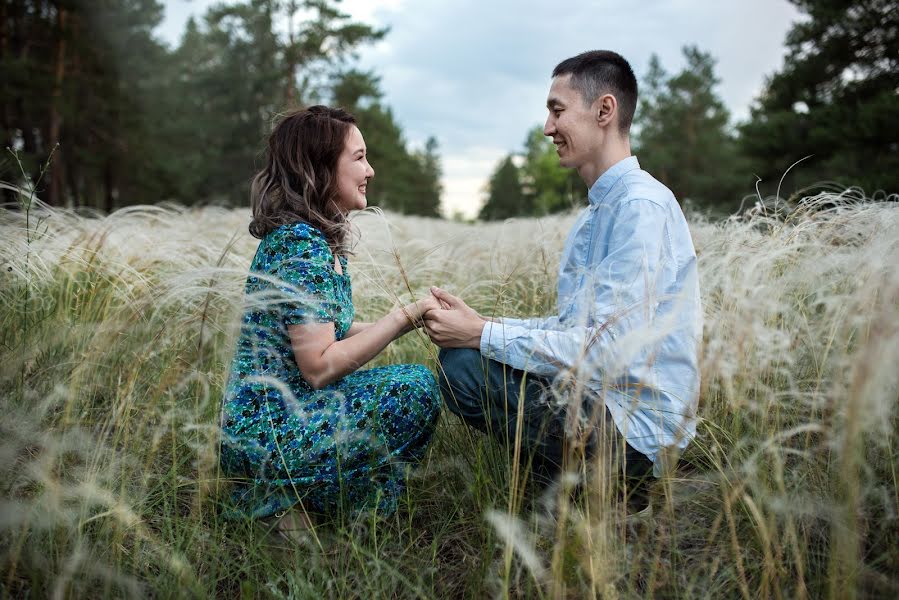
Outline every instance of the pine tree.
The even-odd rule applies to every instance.
[[[147,85],[156,64],[165,56],[165,50],[151,35],[162,16],[162,5],[155,0],[94,0],[24,0],[0,3],[0,79],[2,83],[2,124],[5,146],[18,150],[29,179],[34,180],[41,166],[53,155],[46,187],[38,193],[51,204],[83,201],[107,209],[145,188],[134,184],[139,180],[154,180],[146,171],[145,155],[147,135],[153,126],[142,109],[153,101]],[[16,182],[20,178],[13,160],[5,155],[0,161],[0,179]]]
[[[498,220],[515,217],[527,216],[533,214],[533,205],[530,198],[524,193],[520,170],[514,163],[512,155],[507,155],[497,166],[490,178],[488,184],[488,197],[479,214],[479,219],[486,220]]]
[[[671,189],[680,202],[689,201],[703,207],[718,207],[730,210],[737,208],[743,191],[751,189],[753,178],[740,160],[735,137],[728,128],[729,114],[714,88],[721,82],[714,72],[715,61],[711,55],[693,46],[682,48],[687,65],[679,74],[668,76],[656,55],[652,56],[642,88],[634,126],[634,149],[642,167]]]
[[[769,79],[751,114],[751,120],[741,128],[743,149],[753,162],[753,169],[764,179],[767,189],[773,192],[785,170],[798,160],[809,157],[791,171],[784,184],[787,189],[797,189],[820,182],[836,181],[844,185],[859,185],[872,195],[876,190],[899,193],[899,94],[899,7],[894,0],[790,0],[808,17],[796,23],[786,37],[788,52],[783,68]]]
[[[17,150],[29,177],[33,180],[59,140],[60,148],[53,156],[47,187],[38,194],[52,203],[88,204],[107,210],[123,205],[172,199],[184,202],[217,200],[245,205],[250,181],[272,119],[287,106],[312,102],[326,92],[332,76],[360,44],[381,38],[386,31],[351,21],[331,0],[245,0],[214,5],[201,22],[191,21],[179,46],[173,52],[154,38],[153,31],[162,18],[162,4],[156,0],[0,0],[0,116],[5,145]],[[0,160],[0,180],[19,182],[18,165],[6,153]],[[285,18],[292,23],[287,34],[278,33]]]

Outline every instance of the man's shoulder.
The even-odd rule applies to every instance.
[[[638,202],[650,202],[665,208],[669,208],[677,202],[672,191],[646,171],[641,169],[634,169],[623,176],[624,191],[619,201],[623,203]]]

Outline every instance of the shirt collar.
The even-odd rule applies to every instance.
[[[603,200],[622,176],[631,171],[640,168],[639,162],[635,156],[630,156],[621,160],[611,167],[600,176],[590,189],[588,195],[590,205],[597,205]]]

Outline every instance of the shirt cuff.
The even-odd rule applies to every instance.
[[[525,326],[529,323],[530,319],[524,319],[508,317],[501,317],[494,321],[490,322],[496,325],[510,326]]]
[[[495,360],[519,369],[524,369],[524,356],[518,357],[514,343],[518,339],[529,336],[530,328],[516,323],[522,323],[522,320],[514,319],[505,319],[500,322],[488,321],[482,331],[480,341],[480,351],[483,357]]]
[[[492,326],[502,324],[497,322],[488,320],[485,324],[482,330],[479,345],[479,350],[483,357],[488,358],[490,353],[489,342],[493,335],[492,330]]]

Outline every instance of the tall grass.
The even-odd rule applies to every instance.
[[[705,316],[699,434],[678,467],[656,482],[653,515],[635,519],[610,489],[596,464],[585,493],[572,499],[567,479],[541,494],[530,489],[528,469],[513,468],[512,448],[497,445],[445,414],[424,464],[416,471],[399,511],[388,517],[374,513],[322,523],[304,542],[290,543],[275,537],[266,523],[229,521],[219,515],[229,484],[219,471],[216,452],[221,393],[236,332],[243,282],[256,242],[246,232],[248,212],[166,206],[129,208],[104,217],[33,205],[31,213],[0,210],[0,587],[6,596],[49,597],[528,597],[617,598],[640,597],[837,598],[899,595],[899,487],[897,483],[897,400],[899,381],[899,209],[895,203],[872,203],[853,191],[810,198],[784,216],[758,208],[748,218],[712,223],[694,217],[691,226],[699,259]],[[374,213],[356,216],[362,238],[350,263],[358,317],[372,319],[438,285],[462,296],[483,314],[542,315],[552,311],[558,258],[573,215],[473,225]],[[376,362],[424,362],[436,369],[434,347],[414,333],[391,346]]]

